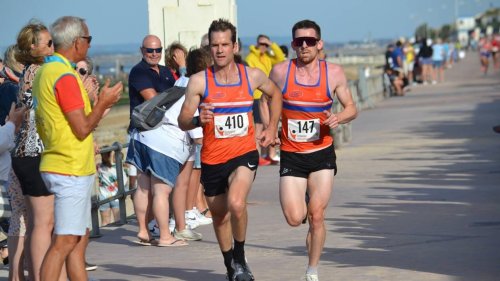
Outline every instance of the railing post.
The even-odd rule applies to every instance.
[[[127,224],[126,213],[126,201],[125,203],[126,198],[125,191],[123,175],[123,160],[122,145],[118,142],[113,142],[113,148],[117,150],[115,150],[115,161],[117,177],[118,187],[118,194],[120,194],[119,202],[120,218],[120,224]]]
[[[91,215],[92,225],[92,230],[90,234],[91,239],[92,238],[96,238],[101,236],[99,226],[99,219],[98,212],[99,206],[98,202],[96,205],[95,201],[92,201]]]

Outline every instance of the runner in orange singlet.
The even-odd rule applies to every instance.
[[[339,66],[319,59],[319,54],[323,47],[320,28],[314,21],[305,20],[295,23],[292,29],[292,46],[296,53],[297,59],[274,65],[270,78],[282,89],[283,97],[282,126],[281,136],[280,189],[280,199],[284,215],[289,225],[298,227],[307,215],[309,222],[309,231],[307,237],[307,245],[309,260],[305,281],[318,281],[318,266],[326,235],[324,220],[325,212],[332,192],[334,171],[337,170],[333,139],[330,135],[330,129],[334,129],[340,124],[348,123],[356,117],[357,111],[351,95],[343,69]],[[334,114],[330,111],[335,95],[344,107],[344,111]],[[263,120],[265,125],[267,120]]]
[[[228,279],[232,281],[252,281],[254,278],[246,262],[244,251],[247,223],[247,213],[246,202],[258,165],[258,155],[254,131],[252,107],[254,90],[259,88],[271,101],[271,113],[269,125],[257,138],[262,146],[274,145],[279,140],[275,138],[282,105],[282,98],[278,88],[261,70],[234,63],[234,55],[238,50],[236,39],[236,28],[228,21],[221,19],[212,22],[208,32],[210,50],[214,63],[212,67],[191,76],[186,91],[186,98],[179,116],[179,128],[186,130],[203,125],[202,170],[201,180],[204,186],[204,191],[213,219],[213,225],[224,259]],[[195,110],[200,106],[200,118],[193,118]]]

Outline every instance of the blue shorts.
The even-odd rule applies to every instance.
[[[443,65],[443,61],[441,60],[433,60],[433,67],[436,68],[441,68]]]
[[[432,65],[433,61],[432,62],[432,58],[422,58],[424,57],[420,58],[420,64],[423,65]]]
[[[49,173],[42,172],[41,175],[43,180],[49,191],[55,195],[54,204],[54,218],[55,222],[54,229],[54,233],[58,235],[73,235],[82,236],[86,234],[86,229],[90,228],[91,216],[91,194],[95,181],[95,175],[85,176],[73,176]]]
[[[172,188],[174,187],[178,175],[179,175],[182,164],[174,159],[167,156],[152,149],[138,141],[131,138],[126,157],[126,162],[134,165],[138,170],[151,176],[151,175],[159,179]]]
[[[111,208],[119,208],[119,200],[117,199],[114,200],[109,202],[101,205],[99,206],[99,210],[101,211],[105,211]],[[107,199],[107,197],[100,194],[99,195],[99,200],[101,201]]]

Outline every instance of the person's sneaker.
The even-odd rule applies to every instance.
[[[97,269],[98,267],[97,265],[89,263],[90,262],[85,261],[85,267],[86,271],[93,271]]]
[[[318,275],[316,274],[306,274],[304,278],[305,281],[319,281]]]
[[[190,212],[190,217],[194,216],[196,221],[200,225],[207,225],[212,224],[213,221],[212,218],[209,218],[200,213],[198,209],[195,207],[191,210],[186,212]]]
[[[153,219],[152,221],[148,223],[148,228],[153,237],[160,237],[160,231],[158,226],[156,222],[157,221]]]
[[[230,281],[234,281],[233,278],[234,271],[231,267],[226,273],[226,280]]]
[[[173,233],[175,229],[175,220],[174,218],[170,218],[169,221],[169,229],[170,233]]]
[[[233,281],[253,281],[255,280],[253,275],[247,263],[242,264],[238,263],[233,260],[231,265],[234,271],[233,276]]]
[[[271,161],[264,159],[266,158],[259,157],[259,160],[258,165],[261,166],[266,166],[271,164]]]
[[[276,154],[277,155],[272,156],[274,157],[269,157],[269,155],[266,159],[272,162],[273,163],[279,163],[280,161],[280,156]]]
[[[178,231],[175,229],[174,228],[173,236],[178,239],[193,241],[197,241],[202,239],[202,234],[186,228],[187,229],[181,230],[183,231]]]
[[[188,212],[187,210],[184,216],[186,219],[186,224],[189,229],[194,229],[201,225],[200,224],[197,219],[196,214],[190,212],[188,215],[189,210]]]

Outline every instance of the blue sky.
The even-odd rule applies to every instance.
[[[455,15],[455,3],[458,7],[458,16],[472,16],[490,7],[500,7],[500,0],[330,0],[238,0],[238,29],[241,37],[252,37],[262,33],[272,36],[290,36],[292,26],[296,21],[307,18],[314,20],[321,26],[324,40],[331,42],[343,42],[351,40],[361,40],[371,38],[394,38],[411,35],[417,26],[425,22],[434,27],[453,22]],[[2,11],[0,29],[0,46],[5,46],[13,43],[20,28],[32,18],[36,18],[49,25],[57,18],[64,15],[76,15],[86,19],[94,39],[93,44],[103,45],[140,42],[148,31],[147,16],[147,0],[88,0],[84,1],[42,0],[21,0],[19,1],[2,1],[1,9]]]

